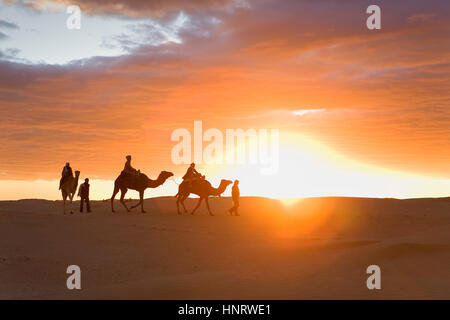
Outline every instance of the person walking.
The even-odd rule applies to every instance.
[[[239,216],[238,212],[239,204],[240,193],[239,188],[239,180],[235,180],[232,189],[232,193],[233,207],[229,209],[229,212],[232,216],[233,212],[234,212],[236,216]]]
[[[80,212],[83,212],[84,201],[86,204],[87,212],[89,213],[91,212],[89,198],[89,193],[90,189],[89,180],[90,179],[86,178],[84,183],[80,185],[78,195],[81,198],[80,203]]]

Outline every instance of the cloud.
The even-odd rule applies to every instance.
[[[292,111],[292,115],[293,114],[296,116],[302,116],[313,113],[322,112],[326,111],[326,109],[299,109],[301,110],[296,110]]]
[[[419,13],[415,13],[408,17],[407,20],[410,22],[425,22],[429,21],[435,17],[436,17],[436,14]]]
[[[19,26],[13,23],[1,20],[0,21],[0,28],[17,29],[19,29]]]
[[[240,0],[210,0],[206,1],[190,0],[154,0],[150,1],[132,0],[98,0],[94,1],[88,0],[39,0],[27,2],[23,2],[16,0],[9,0],[10,4],[22,5],[35,10],[44,10],[58,6],[78,5],[84,13],[93,14],[124,16],[125,17],[161,17],[182,11],[188,13],[195,13],[207,11],[222,10],[229,10],[233,8],[245,7],[248,1]]]
[[[1,28],[6,29],[19,29],[19,26],[13,23],[1,20],[0,21],[0,30]],[[0,31],[0,40],[3,40],[9,38],[6,34]]]
[[[190,19],[178,33],[179,43],[167,42],[156,45],[141,44],[126,38],[118,38],[120,45],[129,47],[129,54],[121,57],[97,57],[75,61],[63,66],[0,61],[0,171],[8,173],[8,178],[37,178],[54,179],[67,159],[87,174],[110,180],[117,174],[125,154],[132,153],[139,169],[156,171],[162,168],[177,170],[170,162],[170,133],[178,127],[190,128],[194,120],[204,120],[205,126],[217,128],[273,127],[307,134],[358,160],[397,169],[405,168],[425,174],[447,176],[450,171],[449,101],[448,12],[439,7],[440,1],[430,1],[429,9],[435,16],[420,25],[411,24],[411,16],[423,11],[423,4],[412,0],[407,7],[396,2],[386,4],[382,32],[372,33],[365,28],[365,2],[319,1],[260,1],[241,7],[226,1],[206,2],[105,1],[80,3],[93,13],[106,14],[152,15],[158,13],[158,19],[168,21],[177,15],[173,11],[185,10]],[[273,116],[265,118],[251,117],[272,110],[274,105],[299,115]],[[291,106],[320,106],[320,109],[292,110]],[[317,110],[326,110],[322,117],[306,117]],[[122,3],[122,10],[112,3]],[[147,36],[146,28],[140,30]]]

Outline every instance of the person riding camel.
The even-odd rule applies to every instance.
[[[185,181],[189,183],[190,186],[192,183],[192,181],[199,179],[204,179],[204,175],[203,177],[195,168],[195,163],[191,163],[184,176],[182,177],[183,181]]]
[[[128,173],[134,175],[139,175],[140,173],[140,171],[135,169],[131,166],[131,155],[127,155],[126,158],[127,160],[124,166],[123,172]]]
[[[59,191],[61,189],[62,185],[67,179],[69,177],[73,177],[73,172],[69,162],[67,162],[62,171],[61,176],[59,187]]]

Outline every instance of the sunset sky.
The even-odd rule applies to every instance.
[[[122,170],[126,154],[134,155],[132,165],[155,179],[161,170],[173,171],[178,181],[188,166],[174,164],[171,157],[173,131],[181,127],[193,132],[194,121],[202,121],[204,130],[211,128],[225,133],[225,129],[278,129],[280,133],[279,170],[273,175],[261,175],[259,166],[245,164],[197,165],[215,185],[220,178],[240,180],[241,194],[285,198],[328,195],[401,198],[450,196],[450,1],[272,0],[157,0],[153,1],[123,0],[66,0],[30,1],[0,0],[0,200],[28,198],[59,199],[58,180],[66,160],[92,182],[92,199],[110,198],[114,180]],[[368,30],[366,9],[371,3],[381,6],[381,30]],[[80,31],[66,28],[68,5],[78,5],[82,11]],[[167,181],[162,188],[147,190],[146,196],[175,195],[177,187],[175,181]],[[128,196],[138,196],[133,190]]]

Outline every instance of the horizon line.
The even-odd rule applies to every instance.
[[[319,196],[297,197],[275,198],[260,196],[241,196],[240,199],[247,198],[257,198],[273,200],[299,200],[306,199],[329,198],[356,199],[366,199],[389,200],[424,200],[429,199],[433,200],[444,199],[450,199],[450,195],[446,197],[418,197],[406,198],[384,197],[375,197],[353,196],[343,196],[331,195],[329,196]],[[54,200],[42,198],[24,198],[22,199],[10,200],[6,199],[0,200],[0,202],[8,202],[31,201],[37,201],[60,202],[64,201],[60,199]],[[153,197],[149,197],[143,199],[145,200],[155,199],[174,198],[175,200],[174,196],[157,196]],[[91,202],[100,202],[111,201],[110,197],[105,199],[90,199]],[[125,198],[126,201],[133,200],[139,201],[139,198]],[[210,197],[213,198],[231,198],[231,196],[223,196],[221,197]],[[81,199],[74,199],[73,202],[77,202]],[[199,197],[194,197],[188,196],[192,199],[196,199]]]

